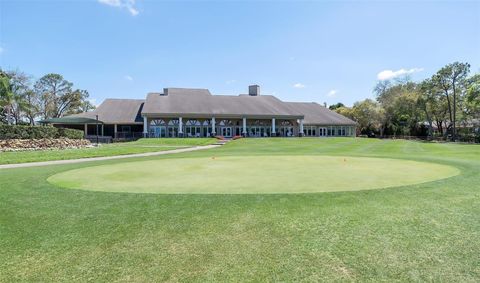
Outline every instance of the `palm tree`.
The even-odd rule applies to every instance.
[[[2,107],[6,113],[7,119],[7,123],[10,124],[11,122],[11,113],[13,105],[15,101],[15,97],[10,83],[10,79],[8,75],[4,72],[0,70],[0,107]]]

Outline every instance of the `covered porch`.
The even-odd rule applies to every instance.
[[[220,116],[212,117],[166,117],[144,116],[143,133],[145,137],[158,138],[167,138],[180,137],[199,138],[204,137],[221,136],[229,138],[237,136],[250,137],[276,137],[278,136],[287,137],[300,136],[303,132],[303,120],[282,118],[246,117],[224,117]]]
[[[82,117],[62,117],[60,118],[53,118],[40,121],[38,122],[42,124],[48,124],[58,128],[66,128],[82,130],[86,139],[94,141],[98,138],[100,142],[111,142],[114,140],[131,140],[143,137],[143,127],[142,123],[134,123],[108,124],[100,120]]]

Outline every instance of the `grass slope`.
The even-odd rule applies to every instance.
[[[184,147],[206,145],[216,142],[216,139],[204,139],[186,138],[178,139],[175,138],[171,139],[142,139],[132,142],[106,144],[96,147],[79,149],[57,150],[23,151],[19,152],[0,152],[0,164],[8,164],[34,162],[42,161],[61,160],[82,158],[99,157],[130,154],[161,151]]]
[[[45,181],[50,175],[65,171],[100,164],[118,164],[119,160],[84,164],[0,170],[0,281],[199,281],[331,281],[335,280],[380,281],[447,281],[478,282],[480,278],[480,147],[475,145],[435,144],[404,141],[388,141],[357,139],[305,139],[248,139],[236,141],[214,150],[179,155],[135,159],[131,161],[218,156],[237,156],[308,155],[371,156],[432,162],[458,167],[462,174],[447,179],[399,188],[366,191],[308,194],[246,195],[169,195],[109,193],[59,189]],[[151,168],[156,171],[169,168]]]

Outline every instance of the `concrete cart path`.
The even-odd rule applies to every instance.
[[[197,146],[163,151],[134,154],[121,155],[113,156],[99,157],[85,158],[65,160],[59,160],[49,161],[35,162],[12,164],[8,164],[0,165],[0,169],[17,168],[30,167],[45,166],[54,165],[69,164],[86,162],[97,161],[120,159],[139,157],[145,157],[161,155],[180,153],[187,152],[210,149],[222,146],[220,144],[216,144],[209,145],[203,146]]]

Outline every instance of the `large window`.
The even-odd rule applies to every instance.
[[[191,119],[186,121],[185,130],[184,132],[185,136],[190,137],[200,137],[202,133],[201,129],[202,123],[199,121],[195,119]]]
[[[154,119],[150,121],[150,123],[148,133],[149,133],[149,137],[159,138],[162,137],[166,137],[167,133],[166,129],[166,125],[167,125],[165,121],[161,119]]]
[[[316,136],[316,127],[312,126],[304,126],[304,135],[307,136]]]
[[[253,137],[266,137],[270,136],[271,132],[271,128],[266,126],[247,126],[247,132],[248,136]],[[243,128],[240,128],[240,132],[242,129]]]

